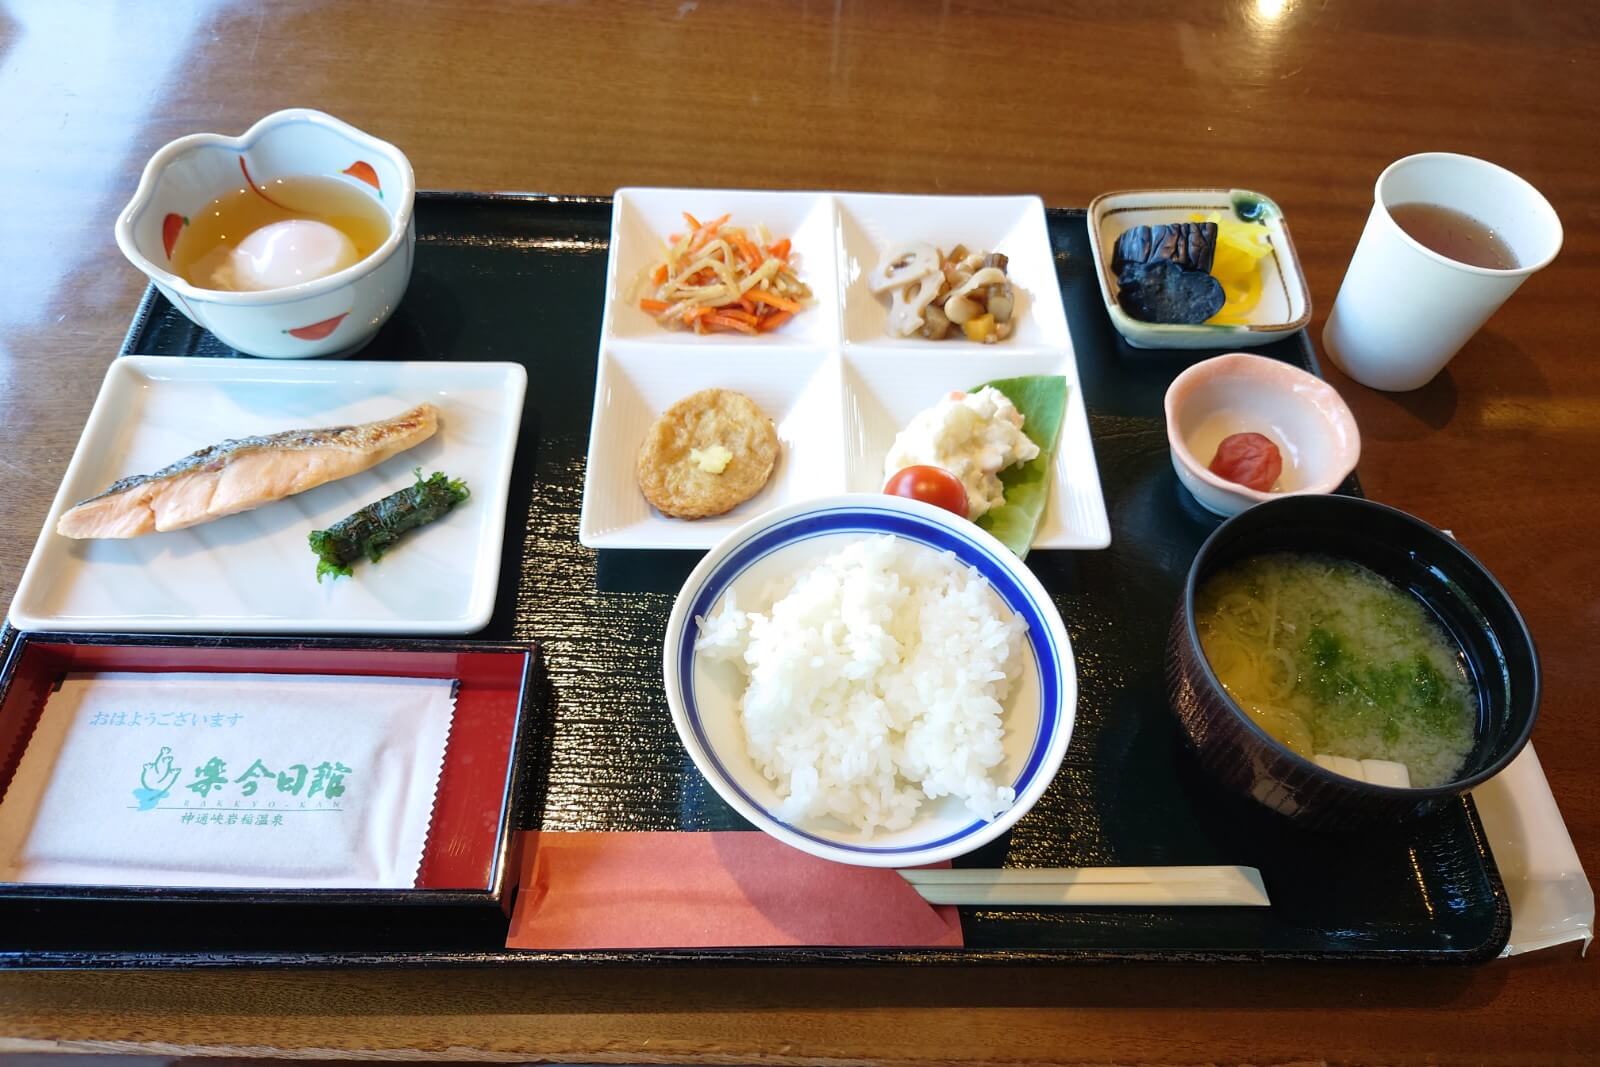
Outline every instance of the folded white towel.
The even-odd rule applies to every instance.
[[[430,821],[454,706],[453,683],[447,679],[221,674],[104,673],[70,676],[48,699],[0,809],[0,879],[33,883],[256,887],[411,887],[415,882]]]

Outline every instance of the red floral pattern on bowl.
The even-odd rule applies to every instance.
[[[378,175],[372,165],[362,160],[358,160],[340,172],[346,175],[353,177],[372,186],[378,193],[380,199],[384,196]]]
[[[285,330],[283,332],[296,338],[307,341],[315,341],[324,339],[331,335],[349,313],[345,312],[313,324]]]

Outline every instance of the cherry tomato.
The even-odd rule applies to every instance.
[[[936,466],[919,465],[902,469],[890,478],[884,488],[886,494],[907,497],[925,502],[952,512],[965,518],[968,512],[967,494],[963,483],[947,470]]]
[[[1279,449],[1269,438],[1256,432],[1234,434],[1221,441],[1209,467],[1210,471],[1225,479],[1261,492],[1270,491],[1282,472],[1282,458]]]

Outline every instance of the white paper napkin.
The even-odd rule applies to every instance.
[[[414,885],[426,840],[454,706],[454,684],[451,680],[300,675],[103,673],[69,676],[48,700],[0,807],[0,879],[17,882],[178,886],[408,888]]]
[[[1581,940],[1585,952],[1593,936],[1595,898],[1531,742],[1505,770],[1473,791],[1473,797],[1511,905],[1513,930],[1503,955],[1513,955]]]

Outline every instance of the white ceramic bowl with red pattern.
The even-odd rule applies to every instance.
[[[288,109],[266,116],[237,138],[204,132],[180,138],[161,148],[147,164],[136,193],[117,221],[115,232],[120,249],[180,311],[240,353],[269,358],[302,358],[347,354],[365,345],[398,306],[411,275],[415,241],[413,214],[415,181],[409,160],[395,147],[324,113],[308,109]],[[172,250],[192,217],[225,192],[251,187],[265,196],[279,179],[323,175],[349,184],[378,203],[389,221],[388,236],[375,250],[352,265],[322,277],[281,287],[254,291],[232,291],[196,286],[172,270]]]

